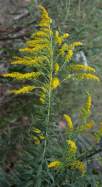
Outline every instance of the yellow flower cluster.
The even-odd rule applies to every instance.
[[[64,43],[61,47],[59,51],[59,54],[63,57],[64,57],[66,62],[70,61],[72,59],[74,52],[73,52],[75,47],[81,46],[83,44],[80,42],[73,42],[73,43],[69,45],[66,43]]]
[[[40,72],[37,72],[25,73],[14,72],[12,73],[3,74],[3,77],[7,77],[14,78],[18,80],[26,80],[35,79],[39,77],[40,76]]]
[[[55,39],[56,43],[60,46],[63,42],[63,41],[69,37],[69,34],[67,33],[65,33],[62,35],[61,36],[57,30],[55,34]]]
[[[17,89],[13,89],[9,92],[16,94],[25,94],[30,92],[34,89],[36,88],[33,86],[28,86],[30,85],[26,86],[21,87],[23,88]]]
[[[42,30],[40,31],[39,31],[33,34],[32,37],[33,39],[34,37],[35,41],[34,39],[34,44],[39,44],[40,43],[44,44],[46,40],[47,43],[49,43],[49,40],[50,36],[49,32],[46,32]],[[29,45],[33,44],[33,42],[29,41],[28,43],[27,41],[27,45]],[[36,40],[35,38],[37,38]],[[43,39],[44,39],[44,40],[43,41]]]
[[[40,31],[38,32],[33,34],[32,36],[32,40],[28,40],[26,43],[27,46],[33,48],[37,45],[40,44],[41,45],[45,43],[49,43],[49,40],[47,39],[49,35],[47,35],[49,34],[44,32],[44,31]],[[43,39],[43,37],[44,37],[44,38]]]
[[[16,65],[16,64],[20,64],[25,65],[30,67],[31,65],[31,67],[35,65],[39,65],[43,63],[44,62],[49,61],[47,57],[43,55],[41,56],[35,56],[34,58],[30,57],[23,57],[25,58],[21,57],[23,58],[19,57],[16,57],[14,61],[11,62],[11,64]]]
[[[93,80],[100,81],[99,77],[93,74],[85,73],[81,74],[81,73],[77,75],[76,74],[76,78],[80,80],[88,79]]]
[[[80,115],[78,115],[82,118],[87,118],[91,113],[92,101],[92,97],[89,95],[88,94],[86,102],[80,111]],[[85,127],[85,126],[84,125],[84,127]]]
[[[53,161],[52,162],[48,164],[48,168],[59,168],[57,167],[61,166],[61,162],[57,160]]]
[[[31,39],[27,41],[25,47],[18,50],[21,52],[21,53],[20,57],[15,57],[15,59],[10,63],[13,65],[25,65],[25,66],[37,68],[38,72],[24,72],[26,73],[14,72],[1,75],[4,77],[8,77],[13,78],[17,80],[29,80],[38,79],[38,77],[42,74],[39,72],[42,72],[45,68],[49,67],[51,54],[51,37],[53,34],[53,33],[50,27],[51,21],[50,16],[49,18],[48,13],[46,10],[43,6],[39,6],[40,13],[41,13],[39,22],[38,27],[39,25],[39,30],[36,32],[32,34]],[[10,92],[17,94],[22,94],[30,92],[36,87],[28,85],[26,86],[24,86],[19,89],[15,89]],[[41,97],[40,99],[43,103],[46,97],[46,93],[44,93]],[[56,67],[56,71],[58,71],[58,67]],[[55,87],[55,82],[53,82],[54,87]],[[23,54],[22,54],[23,51],[25,53]],[[58,83],[58,82],[56,83],[57,85]],[[39,84],[39,79],[38,81]]]
[[[70,116],[66,114],[64,114],[64,118],[66,121],[69,128],[69,129],[73,129],[73,125],[72,120]]]
[[[89,95],[88,94],[87,100],[85,104],[85,109],[88,113],[89,112],[91,111],[92,103],[92,97]]]
[[[67,142],[69,150],[68,151],[73,154],[75,154],[77,152],[77,148],[76,143],[72,140],[67,140]]]
[[[68,68],[69,70],[74,71],[82,71],[80,70],[84,71],[88,71],[95,72],[95,68],[92,67],[79,64],[75,65],[69,65]]]
[[[65,56],[65,52],[69,51],[68,50],[68,44],[66,43],[64,43],[59,50],[59,53],[62,57]]]
[[[63,57],[64,57],[66,62],[70,61],[73,56],[73,49],[68,47],[70,46],[69,45],[65,43],[64,43],[61,48],[60,47],[59,54]]]
[[[32,48],[27,47],[25,48],[19,49],[20,52],[24,52],[33,53],[37,53],[38,51],[38,53],[42,51],[43,49],[43,51],[47,49],[48,51],[49,47],[49,44],[47,43],[43,43],[45,44],[40,44],[42,45],[38,44],[34,47]]]
[[[32,134],[32,138],[34,142],[34,144],[38,144],[36,145],[40,144],[40,139],[37,137],[33,135]]]
[[[40,30],[32,34],[32,36],[30,40],[26,42],[26,46],[28,46],[19,50],[21,52],[36,53],[41,54],[39,53],[47,51],[47,54],[50,54],[50,38],[52,34],[53,34],[51,28],[50,30],[51,19],[48,15],[48,13],[44,7],[43,6],[39,6],[39,11],[40,9],[41,14],[38,26],[40,26]]]
[[[82,173],[85,173],[86,169],[86,165],[81,161],[77,160],[75,161],[71,164],[71,168],[74,169],[78,170]]]
[[[82,46],[82,42],[78,42],[80,41],[76,42],[72,42],[74,43],[70,44],[70,48],[74,49],[75,47]]]
[[[32,135],[32,138],[35,144],[40,144],[42,140],[45,140],[45,136],[42,134],[41,130],[37,128],[33,128],[32,131],[32,132],[34,135]],[[36,134],[38,135],[36,137],[35,133]]]
[[[58,63],[55,63],[54,68],[54,72],[57,73],[58,73],[59,69],[60,68]]]
[[[52,19],[50,18],[47,11],[44,7],[40,5],[39,7],[41,14],[41,19],[38,25],[41,27],[45,27],[49,28],[51,23],[52,23]]]
[[[41,134],[41,130],[37,128],[33,128],[32,131],[39,134],[40,132]]]
[[[66,62],[70,61],[72,59],[73,55],[74,54],[72,49],[69,49],[66,54],[65,59]]]
[[[54,77],[51,82],[51,87],[52,89],[56,89],[60,84],[60,80],[56,77]]]

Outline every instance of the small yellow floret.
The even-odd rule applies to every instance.
[[[70,116],[66,114],[64,114],[64,118],[66,121],[69,128],[69,129],[73,129],[73,125],[72,120]]]
[[[57,160],[54,161],[48,164],[48,168],[58,168],[61,164],[61,162]]]
[[[69,152],[73,154],[75,154],[77,152],[77,148],[76,143],[72,140],[67,140],[67,143],[69,147]]]
[[[55,76],[52,80],[51,84],[51,88],[54,89],[56,89],[60,84],[60,80],[56,77]]]
[[[64,33],[63,35],[63,39],[65,39],[69,37],[69,34],[68,33]]]

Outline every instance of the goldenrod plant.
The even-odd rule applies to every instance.
[[[52,168],[58,169],[54,175],[55,178],[58,173],[63,173],[62,171],[67,169],[69,173],[68,174],[68,181],[70,184],[75,182],[73,176],[78,169],[79,172],[79,177],[86,175],[87,166],[83,159],[87,152],[83,152],[81,157],[78,145],[78,136],[89,129],[93,128],[93,123],[89,119],[91,111],[91,97],[89,94],[85,106],[81,110],[79,116],[80,120],[84,122],[79,125],[74,126],[73,121],[68,114],[63,114],[63,119],[66,124],[64,131],[63,136],[65,136],[65,143],[61,147],[59,143],[55,141],[55,145],[53,145],[54,148],[50,149],[50,145],[55,138],[55,132],[58,133],[52,125],[53,117],[53,100],[56,101],[54,95],[57,89],[63,85],[65,81],[70,80],[78,81],[79,80],[89,80],[100,81],[99,77],[94,73],[96,72],[95,68],[74,62],[73,58],[76,50],[82,46],[82,42],[77,41],[70,43],[70,35],[67,33],[61,33],[52,29],[52,20],[49,16],[47,10],[41,5],[37,7],[40,12],[40,17],[39,21],[37,25],[39,30],[33,32],[30,39],[26,41],[25,46],[19,50],[19,56],[14,57],[13,62],[12,60],[11,65],[25,67],[25,71],[21,72],[11,72],[0,75],[5,78],[13,79],[15,82],[15,87],[9,90],[10,94],[17,94],[15,95],[24,94],[35,93],[35,99],[33,104],[38,105],[38,112],[42,116],[38,115],[38,123],[32,125],[30,134],[31,136],[32,142],[29,147],[31,146],[32,150],[26,155],[28,167],[28,170],[31,170],[28,179],[25,183],[21,182],[22,183],[18,182],[20,186],[39,187],[49,187],[53,187],[55,180],[49,170]],[[59,156],[56,151],[58,145],[59,151]],[[40,147],[40,152],[37,156],[37,152]],[[46,179],[45,181],[42,178],[43,175]],[[30,158],[30,153],[34,156]],[[52,157],[51,159],[50,150],[52,153]],[[48,171],[48,175],[44,171]],[[47,181],[48,177],[50,181]],[[39,162],[36,158],[38,159],[39,156]],[[56,187],[59,185],[55,184]]]

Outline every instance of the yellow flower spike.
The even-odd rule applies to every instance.
[[[21,94],[25,94],[30,92],[37,87],[31,86],[27,85],[29,86],[25,86],[19,89],[13,89],[9,92],[16,94],[16,95]]]
[[[60,68],[58,63],[57,62],[54,66],[54,72],[57,73],[58,73],[59,69]]]
[[[49,39],[50,36],[49,33],[47,33],[43,31],[39,31],[35,33],[31,36],[35,38],[38,37],[39,37],[40,41],[42,37],[43,40],[44,37]],[[46,41],[45,38],[44,41]],[[40,37],[41,37],[41,38],[40,39]]]
[[[85,73],[81,74],[81,73],[75,76],[75,77],[80,80],[88,79],[93,80],[95,80],[99,82],[100,81],[99,77],[93,74]]]
[[[48,164],[48,168],[57,168],[61,166],[61,162],[57,160],[53,161],[52,162]]]
[[[19,49],[20,52],[24,52],[33,53],[31,52],[37,53],[38,51],[38,53],[42,51],[50,49],[49,48],[49,44],[45,43],[41,45],[39,44],[38,43],[35,47],[31,48],[26,47],[26,48]]]
[[[82,108],[81,109],[79,115],[79,117],[83,118],[87,118],[91,113],[92,103],[92,97],[89,95],[88,94],[86,102]]]
[[[25,65],[31,67],[36,65],[40,65],[44,62],[48,62],[49,60],[46,56],[42,55],[43,56],[35,56],[34,58],[28,57],[20,58],[22,57],[16,57],[15,60],[10,63],[13,65],[17,65],[18,64]]]
[[[49,44],[48,36],[47,34],[47,38],[42,38],[44,37],[40,38],[42,37],[38,38],[35,36],[33,36],[37,38],[35,39],[32,38],[31,40],[30,40],[26,42],[26,46],[30,47],[31,48],[32,48],[39,44],[40,45],[45,44],[45,43]]]
[[[10,73],[4,74],[1,76],[6,77],[14,78],[18,80],[27,80],[25,79],[29,80],[38,78],[40,76],[40,72],[36,72],[26,73],[12,72],[14,73]]]
[[[76,47],[84,45],[81,43],[83,42],[72,42],[74,43],[70,44],[70,47],[73,49]]]
[[[68,140],[66,141],[67,143],[69,148],[69,152],[73,154],[75,154],[77,152],[77,148],[76,143],[72,140]]]
[[[73,161],[73,163],[71,165],[71,169],[79,170],[82,174],[84,174],[86,170],[86,166],[82,161],[76,160],[77,161]]]
[[[66,114],[64,114],[64,118],[66,121],[69,128],[69,129],[73,129],[73,125],[72,120],[70,116]]]
[[[44,7],[40,5],[39,8],[41,12],[41,19],[38,25],[41,27],[48,27],[49,29],[49,27],[52,22],[52,20],[49,16],[47,11]]]
[[[94,68],[90,66],[86,66],[81,64],[76,64],[78,65],[69,65],[68,68],[69,70],[74,71],[88,71],[95,72],[96,71],[95,68]]]
[[[87,100],[85,105],[85,109],[88,113],[89,112],[91,111],[92,103],[92,97],[89,95],[87,98]]]
[[[51,82],[51,87],[52,89],[56,89],[60,84],[60,80],[56,77],[54,77]]]

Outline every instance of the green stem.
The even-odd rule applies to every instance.
[[[53,49],[52,36],[49,37],[51,38],[50,45],[51,54],[50,57],[50,71],[49,84],[48,99],[48,110],[46,120],[46,125],[45,123],[46,127],[46,138],[44,144],[44,149],[42,155],[42,159],[41,163],[39,167],[40,169],[40,174],[37,175],[39,176],[40,175],[42,171],[42,167],[45,157],[47,145],[48,130],[49,121],[50,121],[51,106],[51,102],[52,88],[51,88],[53,73],[53,62],[54,64],[53,57]],[[39,187],[42,185],[40,183],[40,186]]]
[[[50,49],[51,47],[51,54],[50,69],[50,76],[49,85],[48,100],[48,111],[46,125],[46,137],[48,137],[48,126],[50,119],[51,105],[51,96],[52,90],[51,86],[53,73],[53,49],[52,36],[50,36],[51,40],[50,44],[51,43]],[[46,151],[47,143],[47,138],[45,141],[43,155],[43,159],[44,159]]]

